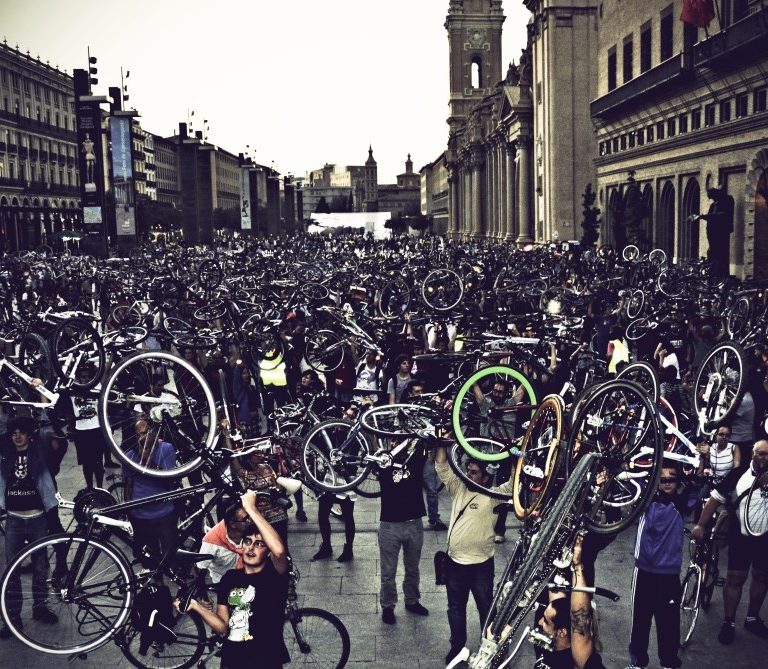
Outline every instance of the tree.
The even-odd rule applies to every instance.
[[[351,211],[349,204],[349,198],[345,195],[337,195],[332,198],[330,206],[330,211],[336,213],[343,213]]]
[[[240,230],[240,209],[231,209],[215,208],[213,212],[213,225],[216,230],[228,229],[231,230]]]
[[[141,237],[154,230],[166,232],[181,229],[183,216],[181,209],[175,207],[169,203],[155,201],[145,196],[139,196],[137,200],[137,206],[138,232]]]
[[[601,210],[593,205],[597,196],[592,190],[591,183],[588,183],[582,196],[583,219],[581,226],[584,231],[581,241],[582,246],[586,247],[595,245],[599,237],[600,217]]]
[[[326,200],[325,196],[321,196],[319,200],[315,209],[315,213],[330,214],[331,210]]]

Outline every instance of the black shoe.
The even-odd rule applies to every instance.
[[[452,646],[449,651],[445,657],[445,664],[448,665],[462,649],[461,647],[454,647]]]
[[[745,621],[744,626],[746,630],[762,638],[768,638],[768,628],[763,621],[759,617],[755,617],[753,620]]]
[[[316,554],[312,557],[312,561],[320,560],[325,559],[331,558],[333,554],[332,547],[328,544],[321,544]]]
[[[718,635],[718,640],[721,644],[725,645],[729,645],[733,643],[735,639],[735,623],[725,621],[722,625],[721,629]]]
[[[338,558],[337,557],[337,562],[348,562],[353,560],[353,551],[351,545],[345,544],[342,552]]]
[[[33,619],[42,623],[52,625],[58,623],[59,619],[47,606],[44,605],[33,608]]]
[[[429,614],[428,609],[418,602],[412,604],[406,604],[405,607],[406,610],[414,614],[422,616],[428,616]]]
[[[444,523],[439,519],[433,523],[429,523],[430,526],[432,530],[439,531],[444,531],[448,529],[447,525]]]
[[[105,461],[104,466],[105,468],[116,469],[121,467],[121,465],[110,459]]]
[[[7,639],[14,635],[11,630],[7,624],[3,624],[0,628],[0,639]],[[12,618],[11,621],[14,627],[19,631],[23,631],[23,626],[22,622],[20,618]]]
[[[384,607],[382,613],[382,621],[387,624],[391,625],[396,623],[396,618],[394,612],[394,608],[390,607]]]
[[[308,518],[304,510],[302,509],[296,511],[296,519],[300,522],[307,522]]]

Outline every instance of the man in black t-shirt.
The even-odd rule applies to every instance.
[[[255,491],[249,491],[241,497],[242,505],[254,523],[243,531],[243,569],[230,570],[224,574],[216,589],[218,598],[216,611],[211,611],[192,598],[186,610],[198,613],[216,634],[226,637],[223,643],[221,669],[281,669],[290,659],[283,638],[284,613],[287,598],[289,564],[286,549],[277,532],[257,510]],[[179,609],[181,605],[178,599],[175,603]]]

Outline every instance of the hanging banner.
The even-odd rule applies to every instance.
[[[250,180],[251,168],[247,167],[240,167],[240,174],[241,179],[240,184],[240,197],[241,219],[241,230],[251,230],[252,225],[251,221],[252,211],[252,207],[250,193]]]
[[[110,121],[110,138],[112,150],[112,182],[115,201],[116,231],[117,236],[136,236],[135,207],[135,186],[133,174],[132,156],[131,117],[111,116]]]
[[[76,105],[78,151],[78,164],[81,189],[81,200],[84,211],[88,210],[88,215],[84,215],[84,228],[86,232],[96,234],[103,234],[101,210],[103,206],[104,182],[104,165],[102,164],[101,113],[99,101],[79,98]]]

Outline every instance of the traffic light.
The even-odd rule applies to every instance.
[[[98,84],[98,78],[92,75],[96,75],[99,69],[95,66],[97,62],[97,58],[94,56],[89,56],[89,71],[88,69],[89,77],[89,83],[92,85]]]

